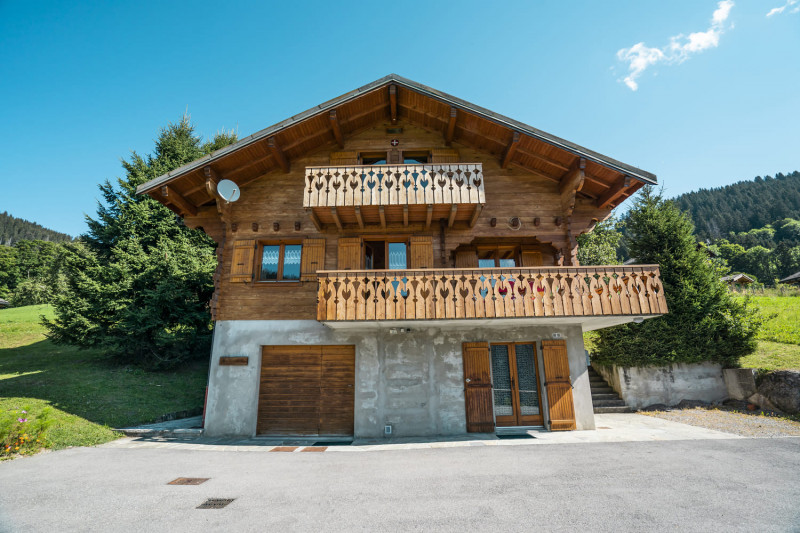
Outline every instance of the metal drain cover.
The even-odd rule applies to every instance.
[[[168,483],[168,485],[200,485],[211,478],[188,478],[182,477],[174,480]]]
[[[197,509],[220,509],[225,507],[229,504],[235,500],[233,499],[209,498],[202,504],[197,507]]]

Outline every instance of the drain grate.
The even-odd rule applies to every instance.
[[[350,441],[317,441],[313,443],[313,446],[347,446],[352,445],[352,440]]]
[[[209,498],[203,503],[196,508],[199,509],[220,509],[225,507],[235,500],[233,499]]]
[[[502,440],[511,439],[535,439],[535,437],[529,434],[509,434],[503,435],[497,434],[499,435],[496,435],[498,439],[504,439]]]
[[[211,478],[194,478],[180,477],[168,483],[168,485],[200,485]]]

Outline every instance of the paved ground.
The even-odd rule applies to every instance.
[[[660,441],[563,443],[559,445],[465,446],[443,449],[404,449],[373,453],[252,453],[182,449],[106,447],[69,449],[0,464],[0,531],[306,531],[491,530],[608,531],[674,530],[689,531],[800,531],[800,438],[750,439],[735,437]],[[195,509],[208,498],[236,498],[227,508],[216,510]],[[196,486],[166,485],[177,477],[207,477],[211,480]]]

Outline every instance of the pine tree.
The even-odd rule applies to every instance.
[[[211,330],[208,304],[213,292],[212,274],[216,266],[213,241],[200,231],[186,228],[174,213],[148,196],[135,194],[136,186],[235,141],[235,134],[219,133],[212,142],[203,143],[185,116],[180,122],[168,126],[160,132],[153,154],[145,156],[133,153],[129,161],[122,161],[126,176],[117,180],[116,187],[107,181],[99,187],[105,203],[98,204],[97,218],[87,217],[89,231],[80,242],[66,245],[63,259],[66,287],[54,302],[56,319],[44,323],[53,342],[105,349],[111,356],[152,369],[169,368],[191,358],[204,357],[207,353]]]
[[[620,263],[617,255],[617,251],[622,235],[618,229],[618,223],[613,217],[598,223],[590,233],[581,234],[577,239],[579,244],[578,253],[578,260],[581,265],[612,265]]]
[[[661,278],[669,310],[668,315],[646,320],[640,324],[628,324],[600,330],[594,360],[599,363],[626,366],[664,365],[679,362],[715,361],[727,366],[735,366],[740,358],[755,349],[755,335],[760,324],[758,313],[745,303],[734,299],[719,278],[717,269],[708,259],[706,253],[698,248],[688,216],[650,187],[645,187],[635,201],[626,221],[630,254],[644,264],[660,264]]]

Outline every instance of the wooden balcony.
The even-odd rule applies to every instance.
[[[459,164],[391,165],[369,165],[330,167],[306,167],[305,178],[304,207],[310,209],[320,224],[357,225],[362,228],[366,225],[379,224],[383,227],[391,223],[404,223],[424,222],[428,228],[432,220],[447,219],[449,227],[462,221],[472,228],[485,202],[484,179],[481,163],[463,163]]]
[[[441,321],[484,319],[534,319],[546,322],[593,322],[585,318],[600,318],[612,320],[594,320],[592,328],[632,321],[634,317],[650,317],[668,313],[658,265],[621,266],[395,270],[373,271],[319,271],[317,319],[332,326],[338,323],[358,323],[374,321],[408,321],[412,320]]]

